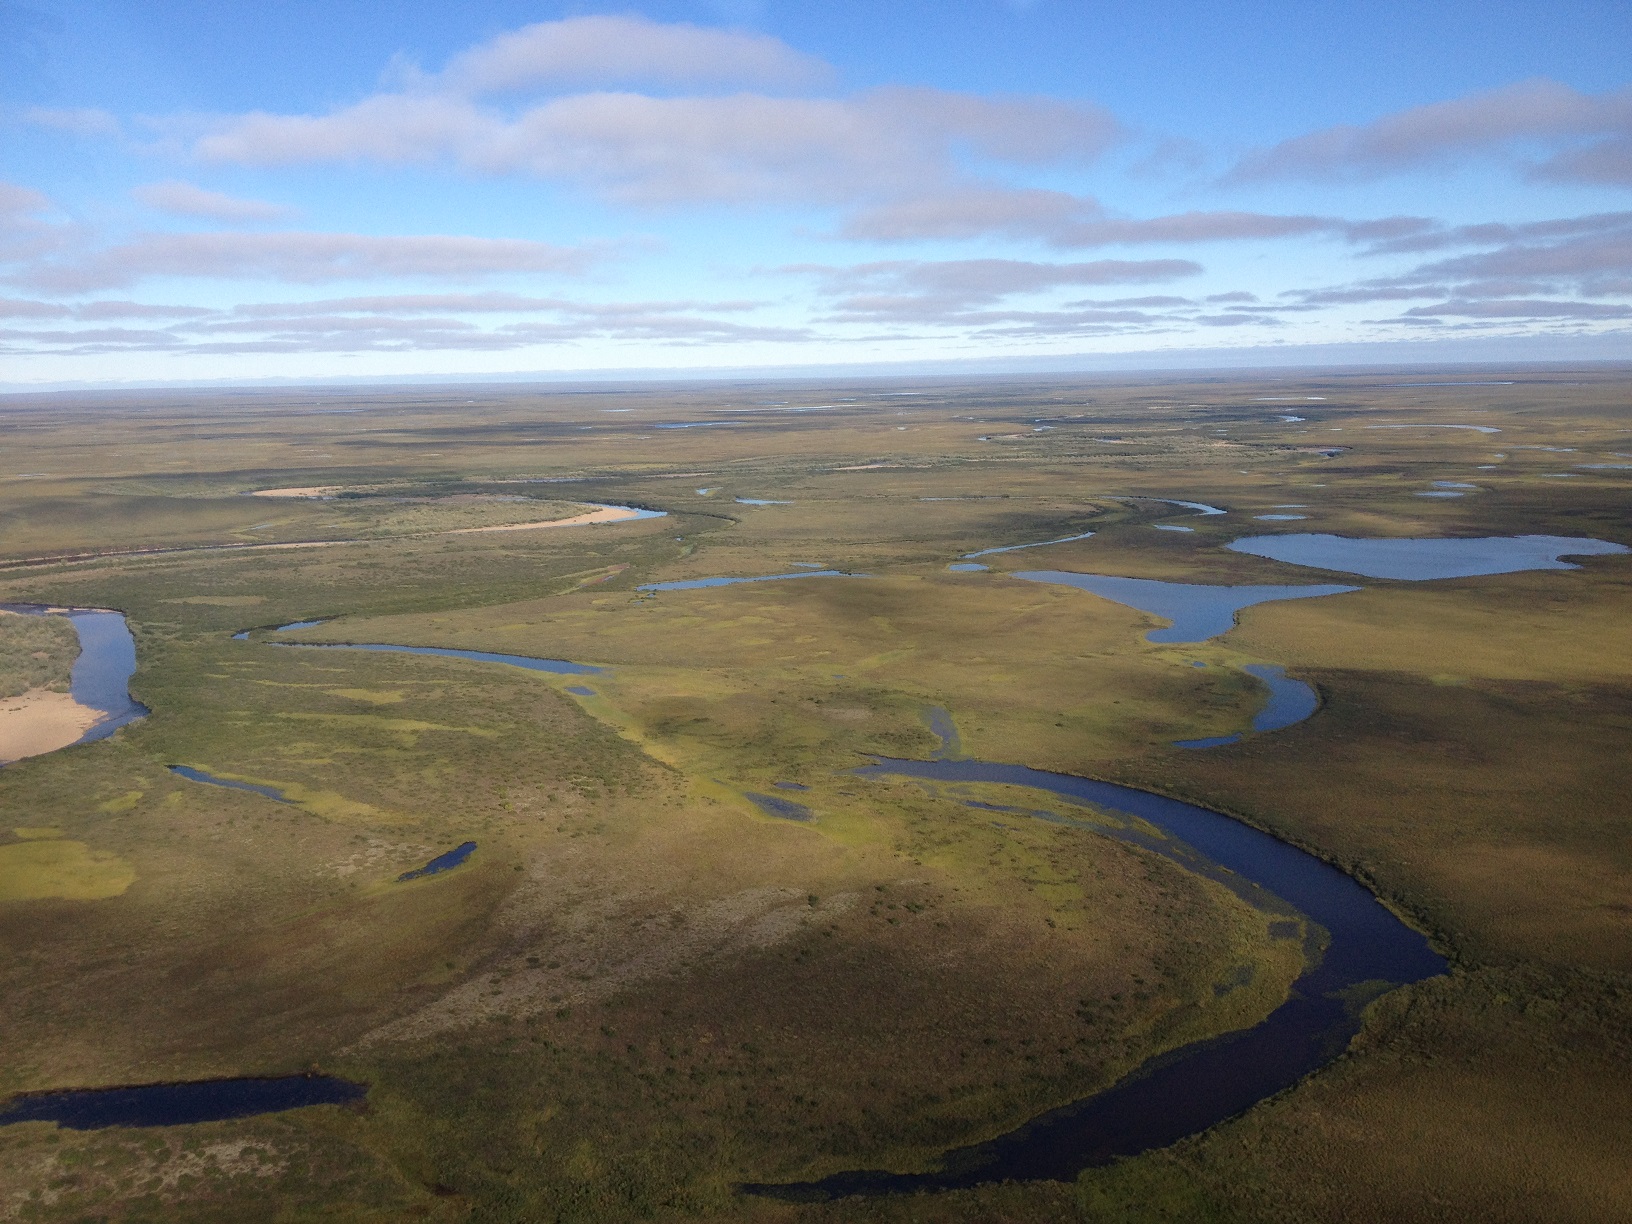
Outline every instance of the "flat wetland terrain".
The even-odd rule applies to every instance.
[[[119,609],[137,642],[132,694],[152,712],[112,735],[0,768],[0,1095],[317,1071],[369,1085],[364,1100],[191,1125],[76,1130],[36,1121],[0,1125],[0,1221],[1210,1221],[1632,1221],[1632,790],[1632,554],[1577,557],[1578,568],[1422,581],[1363,578],[1227,550],[1236,538],[1306,531],[1357,537],[1568,536],[1631,544],[1632,374],[1590,368],[1228,376],[35,395],[0,398],[0,603]],[[1133,786],[1226,812],[1342,868],[1431,941],[1451,969],[1418,984],[1356,992],[1357,1037],[1303,1082],[1182,1141],[1060,1181],[1016,1181],[932,1194],[796,1201],[740,1190],[863,1169],[910,1173],[1109,1087],[1154,1057],[1255,1025],[1284,1002],[1327,933],[1171,856],[1108,834],[1118,817],[1019,786],[856,775],[873,757],[1009,762]],[[1044,569],[1205,584],[1346,584],[1357,592],[1253,605],[1226,634],[1190,644],[1147,641],[1163,620],[1084,591],[1009,576]],[[65,619],[0,614],[0,700],[62,691],[78,647]],[[1244,732],[1266,697],[1251,664],[1282,665],[1321,698],[1307,721],[1199,752],[1173,742]],[[600,670],[557,673],[452,657],[314,647],[351,644],[435,647],[574,661]],[[651,583],[838,572],[834,575],[662,591]],[[663,514],[544,528],[610,505]],[[451,870],[400,879],[468,841],[477,849]],[[172,772],[179,765],[283,796],[209,785]]]

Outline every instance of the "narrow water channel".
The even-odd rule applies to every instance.
[[[858,774],[914,778],[940,784],[997,783],[1045,791],[1067,802],[1130,818],[1125,825],[1091,822],[1095,830],[1156,852],[1216,881],[1266,912],[1300,916],[1319,930],[1305,944],[1307,966],[1284,1003],[1253,1027],[1164,1053],[1098,1094],[1054,1110],[988,1142],[946,1152],[937,1170],[915,1175],[860,1169],[805,1183],[744,1185],[747,1193],[798,1201],[959,1189],[1001,1180],[1072,1180],[1081,1170],[1172,1143],[1240,1113],[1338,1057],[1361,1026],[1361,1007],[1388,989],[1441,974],[1447,966],[1422,934],[1407,926],[1355,880],[1321,860],[1238,820],[1196,805],[1130,787],[1016,765],[953,759],[922,761],[878,757]]]

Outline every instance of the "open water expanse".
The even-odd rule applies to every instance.
[[[1561,557],[1624,554],[1630,550],[1623,545],[1598,539],[1541,535],[1471,538],[1353,538],[1321,533],[1291,533],[1240,538],[1227,545],[1229,549],[1296,565],[1378,578],[1416,581],[1500,574],[1527,570],[1580,568]]]

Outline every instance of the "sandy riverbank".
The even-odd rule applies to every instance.
[[[19,696],[0,699],[0,764],[51,752],[74,743],[88,730],[104,717],[103,712],[80,704],[69,694],[35,689]]]
[[[439,534],[447,535],[503,532],[585,525],[626,521],[639,517],[640,511],[629,507],[609,506],[598,506],[592,510],[572,517],[514,524],[450,530]]]

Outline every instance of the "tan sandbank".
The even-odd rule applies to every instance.
[[[105,716],[103,712],[81,705],[70,694],[34,689],[21,695],[0,700],[0,764],[54,751],[74,743],[88,730]]]

